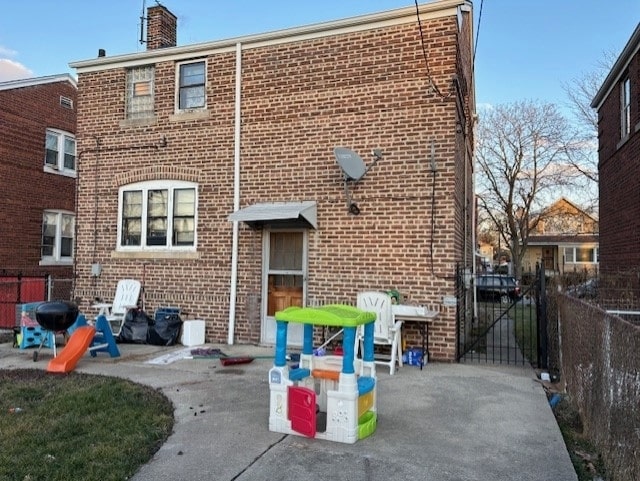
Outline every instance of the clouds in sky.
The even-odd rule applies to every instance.
[[[32,71],[22,64],[12,59],[17,56],[17,52],[13,50],[4,47],[0,44],[0,82],[22,79],[33,77],[34,75]]]

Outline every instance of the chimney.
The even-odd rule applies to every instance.
[[[169,47],[173,47],[177,45],[177,18],[168,9],[161,5],[156,5],[147,9],[147,50],[157,49]]]

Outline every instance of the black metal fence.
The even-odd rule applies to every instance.
[[[468,362],[519,365],[529,364],[537,368],[548,368],[548,343],[546,305],[546,294],[544,270],[538,267],[534,278],[529,285],[522,285],[518,296],[510,298],[506,296],[497,296],[493,299],[478,299],[475,279],[459,283],[458,304],[471,303],[473,310],[473,315],[458,315],[458,362]]]

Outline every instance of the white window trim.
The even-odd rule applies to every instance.
[[[198,224],[198,184],[193,182],[165,180],[157,181],[146,181],[124,185],[119,188],[118,197],[118,223],[116,245],[116,252],[193,252],[197,250]],[[171,245],[172,239],[172,228],[174,189],[195,188],[194,242],[192,246],[175,246]],[[167,241],[168,245],[164,246],[146,246],[147,226],[147,192],[150,190],[160,190],[166,188],[169,192],[168,219]],[[143,197],[142,222],[141,233],[141,245],[137,246],[122,245],[123,197],[124,192],[132,191],[143,190]]]
[[[627,138],[631,132],[631,95],[630,88],[631,90],[630,78],[626,77],[621,83],[620,100],[621,139]]]
[[[46,209],[43,212],[43,218],[41,222],[41,229],[43,225],[45,213],[55,214],[57,216],[56,227],[55,250],[54,255],[50,256],[43,256],[41,251],[39,265],[43,266],[52,265],[73,265],[76,239],[75,232],[75,213],[66,210]],[[61,257],[62,224],[61,220],[63,215],[68,215],[74,217],[74,227],[72,253],[71,257]],[[41,249],[42,249],[42,238],[43,234],[41,231],[40,238]]]
[[[45,157],[43,160],[44,168],[43,166],[44,172],[57,174],[75,178],[77,174],[77,145],[75,135],[69,132],[52,128],[47,128],[45,134]],[[53,166],[46,162],[46,138],[49,133],[56,135],[57,139],[58,154],[57,165]],[[64,157],[65,153],[64,148],[64,141],[66,137],[70,138],[74,140],[74,155],[75,159],[74,163],[76,167],[75,169],[69,169],[64,166]]]
[[[207,109],[207,86],[208,82],[207,73],[208,65],[206,59],[192,59],[192,60],[176,63],[175,74],[175,114],[181,114],[206,111]],[[180,109],[180,67],[183,65],[193,64],[195,63],[204,63],[204,103],[202,107],[187,109]]]
[[[599,248],[598,246],[590,245],[575,245],[571,246],[563,246],[563,258],[565,264],[578,265],[594,264],[598,264],[599,252],[598,253]],[[576,261],[576,249],[592,249],[594,257],[591,261],[583,262],[585,261]],[[573,251],[573,261],[568,261],[567,258],[566,251],[570,249]]]

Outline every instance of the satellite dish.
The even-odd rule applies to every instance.
[[[334,147],[334,153],[337,162],[341,168],[347,180],[351,180],[358,181],[363,177],[367,170],[364,162],[360,156],[351,150],[343,147]]]
[[[358,182],[368,171],[372,167],[382,158],[382,152],[378,149],[374,149],[372,153],[374,157],[374,161],[367,167],[361,157],[351,150],[343,147],[334,147],[334,153],[335,157],[344,175],[344,186],[347,203],[347,207],[350,213],[354,215],[359,215],[360,210],[356,203],[352,201],[348,185],[348,181]]]

